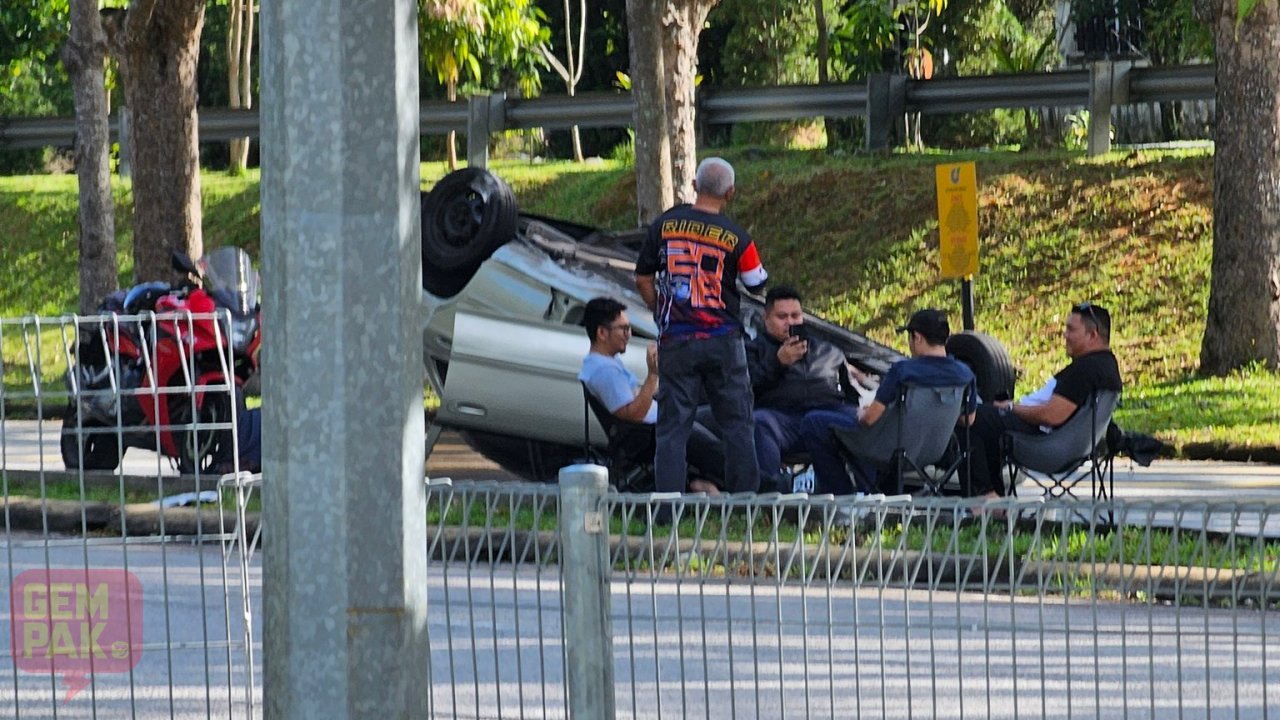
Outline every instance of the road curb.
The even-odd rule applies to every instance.
[[[216,536],[236,531],[236,515],[234,508],[224,507],[221,512],[215,507],[177,507],[163,508],[153,503],[139,503],[122,506],[112,503],[49,499],[13,495],[0,506],[8,520],[6,530],[74,535],[95,535],[111,537],[178,536],[212,539]],[[246,533],[251,537],[259,529],[260,513],[246,512]]]

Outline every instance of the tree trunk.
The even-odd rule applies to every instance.
[[[667,0],[662,12],[662,57],[666,74],[666,105],[671,147],[672,181],[677,202],[692,202],[694,195],[693,183],[697,162],[695,129],[697,56],[699,33],[711,8],[717,0]]]
[[[228,7],[229,13],[227,51],[229,87],[229,104],[231,108],[252,109],[251,63],[254,40],[254,0],[230,0]],[[247,167],[250,144],[250,138],[237,138],[230,141],[230,171],[234,174],[242,174]]]
[[[450,130],[447,134],[447,158],[448,168],[450,172],[457,170],[456,131]],[[457,101],[457,84],[456,80],[450,80],[446,86],[448,102],[452,103]]]
[[[196,69],[205,3],[201,0],[135,0],[128,9],[123,27],[121,72],[126,100],[132,113],[131,140],[133,167],[135,281],[171,279],[170,255],[176,249],[196,258],[202,254],[200,185],[196,101]]]
[[[580,0],[579,7],[579,36],[576,46],[573,39],[569,0],[565,0],[564,5],[566,46],[567,74],[566,80],[567,92],[571,98],[575,95],[577,84],[581,78],[584,55],[587,14],[586,0]],[[571,137],[575,162],[580,163],[584,161],[581,143],[579,127],[575,124],[571,129]]]
[[[626,0],[629,34],[630,73],[635,110],[635,163],[638,221],[639,225],[646,225],[672,205],[673,198],[670,139],[667,122],[661,17],[655,2],[651,0]]]
[[[114,211],[110,180],[108,108],[104,77],[106,52],[106,39],[99,15],[97,0],[72,0],[70,4],[70,37],[61,52],[61,58],[71,79],[76,111],[75,162],[79,189],[78,208],[79,240],[79,313],[93,313],[101,299],[118,288],[118,270],[114,232]]]
[[[1217,62],[1214,193],[1214,241],[1208,314],[1201,352],[1201,373],[1221,375],[1254,361],[1261,361],[1271,369],[1280,368],[1280,151],[1280,9],[1276,0],[1260,0],[1240,25],[1236,22],[1236,0],[1216,0],[1215,33]]]
[[[817,37],[817,76],[819,84],[826,84],[829,80],[829,46],[828,29],[825,14],[824,4],[826,0],[814,0],[815,21]]]

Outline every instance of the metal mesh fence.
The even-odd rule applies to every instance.
[[[803,497],[666,498],[613,495],[602,501],[602,532],[566,536],[607,544],[613,683],[618,717],[1151,717],[1168,712],[1183,717],[1263,717],[1280,711],[1280,645],[1274,640],[1280,607],[1280,504],[1129,502],[1095,506],[1013,499],[984,508],[1006,514],[973,518],[962,501],[879,498],[847,501]],[[438,717],[563,717],[569,715],[565,676],[566,621],[560,597],[554,489],[508,485],[471,487],[442,484],[431,487],[431,525],[433,706]],[[665,503],[676,509],[675,523],[657,526],[653,513]]]
[[[138,717],[243,718],[257,715],[260,670],[255,652],[261,624],[254,614],[261,578],[247,551],[257,525],[250,475],[238,471],[235,359],[222,341],[223,319],[209,313],[0,320],[0,499],[3,503],[0,573],[5,594],[0,616],[0,716],[20,718]],[[208,331],[219,350],[202,351],[192,337]],[[229,468],[214,468],[208,460],[223,443]]]
[[[471,718],[635,717],[1264,717],[1280,714],[1280,503],[1185,500],[1066,503],[1014,498],[972,510],[961,500],[894,498],[637,496],[596,493],[586,505],[565,502],[566,486],[432,482],[427,487],[428,625],[432,716]],[[155,369],[155,347],[140,352],[131,368],[114,357],[87,383],[62,380],[68,366],[83,364],[83,334],[110,337],[118,318],[0,321],[4,385],[0,400],[0,498],[4,502],[3,576],[9,601],[0,608],[0,715],[18,717],[254,717],[260,706],[260,570],[255,557],[258,476],[238,471],[220,475],[200,462],[178,475],[178,459],[142,439],[172,432],[197,453],[202,437],[220,432],[234,444],[236,415],[205,417],[191,406],[183,422],[125,422],[129,402],[172,407],[220,394],[236,402],[234,383],[203,383],[194,356],[179,357],[177,380],[147,394],[125,371]],[[108,438],[112,469],[86,469],[86,437]],[[578,706],[583,676],[598,677],[609,713]],[[583,599],[603,614],[602,633],[583,632]],[[583,573],[583,548],[600,550],[601,569]],[[159,338],[165,317],[137,316]],[[584,647],[612,660],[592,668]]]

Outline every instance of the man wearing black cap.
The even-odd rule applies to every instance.
[[[976,394],[975,376],[969,367],[947,355],[945,346],[950,334],[946,314],[934,309],[924,309],[913,313],[907,324],[897,329],[908,333],[908,344],[911,358],[895,363],[881,380],[873,402],[859,412],[856,422],[836,415],[813,414],[806,419],[801,431],[807,435],[830,436],[831,427],[869,427],[879,421],[885,410],[897,400],[902,385],[906,383],[927,387],[969,386],[969,405],[964,409],[971,421]],[[855,490],[846,470],[844,459],[832,448],[810,450],[815,474],[815,493],[849,494]],[[858,491],[869,493],[878,491],[874,470],[868,463],[854,466]]]
[[[1000,401],[980,407],[971,434],[970,473],[970,494],[993,498],[1003,494],[1006,488],[1000,474],[1002,462],[1000,439],[1004,433],[1047,433],[1065,423],[1098,390],[1121,392],[1122,384],[1117,361],[1109,346],[1111,323],[1109,312],[1101,306],[1086,302],[1072,306],[1065,326],[1064,344],[1071,363],[1056,374],[1040,389],[1016,402]]]

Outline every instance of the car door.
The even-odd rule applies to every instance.
[[[452,348],[437,418],[443,425],[569,445],[583,444],[584,401],[577,375],[590,346],[583,327],[460,309],[455,318]],[[645,341],[637,338],[628,349],[623,361],[640,377],[645,371]],[[593,417],[590,421],[594,442],[605,443],[602,432]]]

